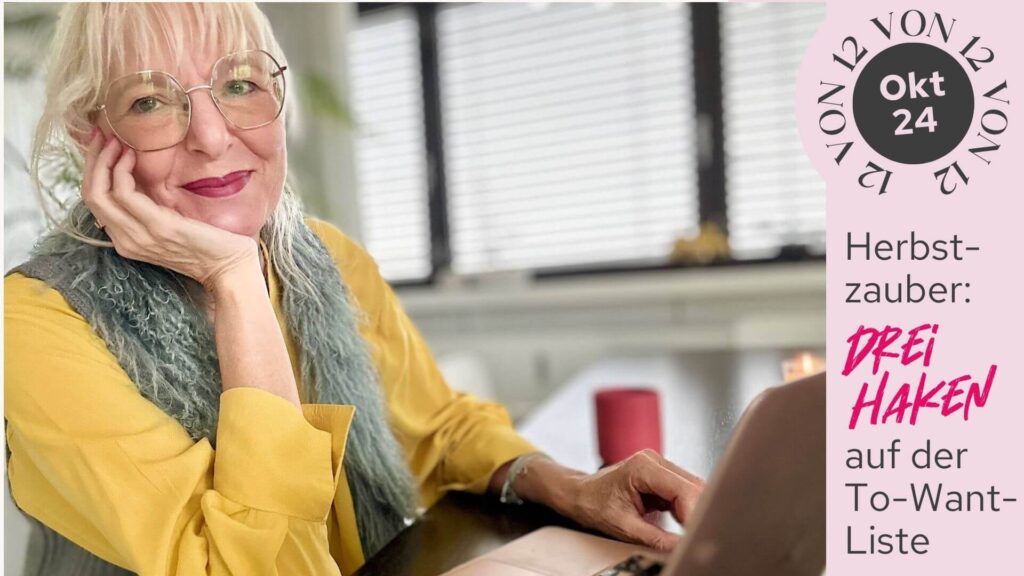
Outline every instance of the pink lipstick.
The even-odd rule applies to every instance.
[[[239,192],[245,187],[249,180],[252,172],[250,171],[237,171],[228,174],[222,177],[205,178],[190,182],[182,186],[188,191],[201,196],[213,198],[218,198],[230,196]]]

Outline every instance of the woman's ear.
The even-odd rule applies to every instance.
[[[90,128],[85,132],[69,129],[69,135],[84,148],[87,148],[93,137],[97,132],[101,133],[105,136],[109,136],[112,131],[104,116],[100,114],[95,109],[86,114],[87,126]]]
[[[71,138],[80,144],[83,148],[87,148],[96,133],[100,132],[100,129],[93,124],[90,131],[84,132],[73,129],[69,131]]]

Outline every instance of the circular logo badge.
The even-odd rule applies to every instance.
[[[948,53],[933,45],[920,43],[904,43],[894,45],[880,52],[866,64],[855,84],[853,95],[853,117],[861,135],[872,149],[889,160],[905,164],[923,164],[939,159],[952,151],[961,143],[970,127],[974,111],[974,93],[971,82],[962,66]]]

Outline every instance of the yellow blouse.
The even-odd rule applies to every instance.
[[[342,460],[350,422],[357,415],[353,406],[304,404],[302,414],[284,399],[255,388],[235,388],[222,394],[216,453],[207,439],[194,443],[178,422],[141,396],[97,334],[60,294],[37,280],[17,274],[5,278],[5,408],[9,479],[14,500],[20,508],[99,557],[142,575],[246,575],[350,574],[364,562]],[[394,431],[419,486],[420,504],[430,507],[446,490],[484,491],[493,472],[505,462],[536,449],[514,432],[504,408],[452,391],[444,381],[427,346],[369,255],[335,227],[312,218],[308,223],[324,241],[365,317],[360,331],[370,345]],[[268,287],[294,367],[298,365],[296,351],[283,321],[276,273],[268,269]],[[300,398],[307,398],[297,372]]]

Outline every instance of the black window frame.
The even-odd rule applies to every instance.
[[[697,198],[699,225],[713,223],[728,235],[726,167],[722,66],[721,11],[717,3],[688,3],[690,18],[696,125]],[[438,9],[451,4],[430,2],[395,3],[391,2],[369,3],[357,3],[358,15],[387,10],[411,10],[415,12],[420,34],[421,70],[423,89],[425,142],[431,248],[431,273],[423,279],[390,282],[397,288],[435,285],[439,276],[451,270],[452,256],[448,211],[443,132],[443,116],[436,20]],[[705,264],[682,263],[585,265],[534,269],[529,271],[533,278],[540,281],[565,277],[732,267],[806,261],[824,262],[826,256],[811,253],[802,246],[784,246],[776,256],[756,259],[733,259]]]

